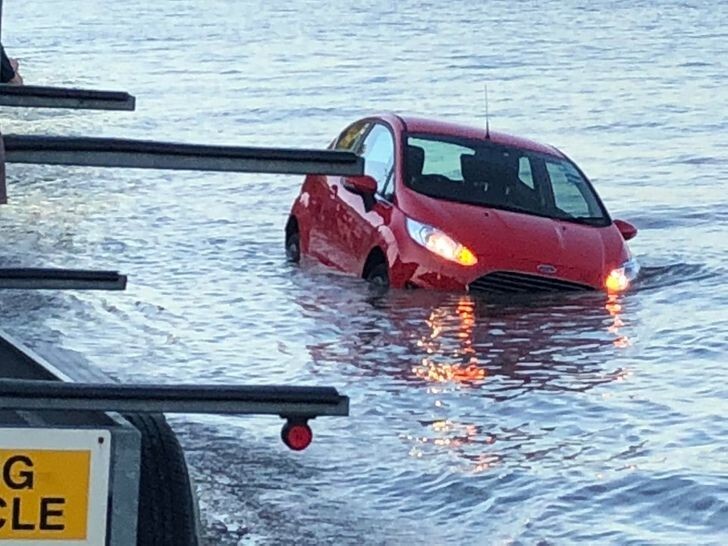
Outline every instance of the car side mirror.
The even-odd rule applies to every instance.
[[[628,222],[623,220],[615,219],[614,223],[620,232],[624,240],[627,241],[633,238],[637,235],[638,231],[636,227]]]
[[[362,175],[358,176],[351,176],[343,179],[343,186],[350,191],[361,196],[363,201],[365,211],[368,212],[373,209],[376,203],[375,192],[376,194],[378,185],[376,179],[368,175]]]
[[[372,196],[376,193],[378,185],[376,180],[372,177],[368,175],[363,175],[359,176],[351,176],[344,179],[343,184],[346,189],[363,196]]]

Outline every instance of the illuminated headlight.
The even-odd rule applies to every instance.
[[[472,251],[443,232],[431,226],[407,218],[406,223],[407,231],[413,240],[423,246],[436,255],[464,266],[472,266],[477,263],[477,259]]]
[[[618,268],[611,271],[605,280],[605,288],[611,293],[623,292],[629,288],[630,284],[637,276],[640,270],[639,264],[634,257],[625,262]]]

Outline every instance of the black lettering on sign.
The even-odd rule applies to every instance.
[[[40,515],[39,530],[63,531],[65,528],[65,523],[53,523],[49,521],[49,518],[56,518],[63,517],[64,512],[61,508],[65,503],[65,498],[47,497],[43,497],[40,501]],[[52,509],[52,505],[58,505],[58,509]]]
[[[17,490],[24,489],[33,489],[33,471],[28,469],[33,469],[33,462],[29,457],[22,455],[15,455],[6,460],[3,467],[3,479],[8,488]],[[17,472],[17,479],[13,474],[18,464],[22,464],[24,469]]]
[[[6,501],[5,503],[4,499],[0,498],[0,508],[6,508],[7,506]],[[4,526],[6,522],[6,519],[4,518],[0,518],[0,528],[1,530]]]
[[[14,498],[12,504],[12,519],[11,530],[34,530],[35,528],[34,523],[23,523],[20,521],[21,509],[21,498]]]

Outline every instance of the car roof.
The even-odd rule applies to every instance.
[[[416,133],[424,133],[437,135],[484,139],[486,135],[485,129],[461,124],[423,117],[402,115],[395,116],[405,124],[407,132]],[[552,146],[539,143],[529,139],[505,133],[494,131],[489,131],[489,140],[494,143],[519,148],[563,158],[565,157],[558,149]],[[386,115],[382,118],[390,117]]]

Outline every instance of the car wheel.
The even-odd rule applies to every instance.
[[[300,242],[300,236],[298,232],[294,232],[287,236],[285,246],[286,256],[287,260],[291,262],[296,263],[300,262],[301,255]]]
[[[367,275],[366,280],[375,288],[384,290],[389,288],[389,277],[387,264],[381,263],[372,268]]]

